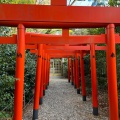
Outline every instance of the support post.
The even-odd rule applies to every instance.
[[[48,56],[48,85],[49,87],[49,83],[50,73],[50,56]]]
[[[98,115],[98,96],[97,85],[97,81],[96,68],[96,61],[95,57],[96,59],[95,50],[95,45],[93,44],[91,44],[90,55],[91,69],[91,76],[92,90],[92,97],[93,111],[93,115]]]
[[[47,59],[46,64],[47,64],[46,67],[47,67],[46,70],[46,89],[48,89],[48,68],[49,66],[48,55],[47,56],[46,61]]]
[[[86,87],[85,78],[84,65],[84,58],[83,51],[81,51],[80,54],[80,69],[81,79],[82,93],[83,101],[86,101]]]
[[[45,96],[45,53],[44,51],[43,58],[43,77],[42,75],[43,83],[43,96]]]
[[[42,63],[41,68],[42,66],[41,75],[41,80],[40,93],[39,97],[40,99],[39,104],[42,105],[43,103],[43,93],[44,89],[43,91],[43,86],[44,82],[43,84],[44,78],[44,58],[43,60],[44,54],[44,50],[42,50],[42,58],[41,56],[42,60]]]
[[[75,63],[75,59],[74,57],[73,64],[73,68],[74,80],[74,87],[76,90],[76,71],[75,67],[76,69]]]
[[[74,85],[73,74],[73,59],[71,57],[71,85]]]
[[[107,54],[107,69],[108,85],[108,91],[109,107],[109,119],[112,120],[119,120],[118,102],[118,97],[117,84],[117,80],[116,65],[116,55],[115,40],[115,28],[114,24],[109,24],[107,27],[107,51],[106,50]]]
[[[25,27],[21,24],[19,24],[18,27],[17,43],[17,51],[16,55],[17,53],[16,64],[16,70],[15,76],[16,78],[15,83],[15,87],[14,102],[14,115],[13,120],[22,120],[22,113],[23,103],[23,99],[24,83],[24,74],[25,58]]]
[[[72,69],[72,82],[73,84],[71,85],[74,85],[74,58],[71,58],[72,67],[71,65]]]
[[[39,95],[39,105],[42,105],[43,103],[43,51],[42,49],[41,56],[41,78],[40,76],[41,82]]]
[[[75,58],[75,72],[76,76],[75,78],[76,80],[75,79],[76,82],[77,94],[80,94],[80,83],[78,73],[78,53],[76,53]]]
[[[45,53],[45,60],[44,58],[45,62],[45,74],[44,78],[45,76],[44,81],[45,81],[44,84],[44,88],[46,91],[47,81],[47,53]]]
[[[68,81],[70,84],[70,58],[68,58]]]
[[[38,52],[37,61],[36,74],[35,88],[34,101],[33,117],[33,120],[34,120],[38,119],[38,115],[39,103],[39,97],[41,90],[40,92],[41,80],[41,70],[42,66],[41,68],[42,62],[42,57],[41,59],[42,53],[42,45],[39,44],[38,47]]]

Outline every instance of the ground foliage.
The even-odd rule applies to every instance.
[[[3,110],[7,105],[6,111],[10,112],[11,111],[13,110],[13,106],[14,90],[15,74],[16,51],[16,45],[0,45],[0,70],[1,68],[0,75],[0,90],[1,88],[0,97],[0,110]],[[24,82],[25,89],[24,94],[25,98],[24,100],[26,104],[30,99],[32,96],[33,98],[33,93],[32,91],[34,87],[35,74],[36,64],[36,57],[35,55],[31,55],[29,51],[26,51],[26,55],[25,68],[25,84]],[[2,114],[0,114],[0,118],[2,116],[3,118]],[[6,114],[4,113],[5,114],[4,116],[6,117]],[[8,118],[8,115],[7,116]]]
[[[68,76],[68,59],[64,59],[64,62],[62,63],[63,65],[62,64],[63,68],[62,66],[63,72],[63,77],[67,78]]]

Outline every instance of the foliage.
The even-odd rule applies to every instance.
[[[30,97],[33,97],[33,89],[35,84],[35,80],[36,66],[36,56],[29,53],[31,52],[27,51],[26,50],[26,55],[25,70],[25,85],[24,83],[25,87],[25,103],[30,102],[28,101],[32,98]]]
[[[107,90],[107,84],[106,69],[106,52],[104,51],[96,51],[96,66],[97,70],[96,68],[97,72],[97,76],[98,88],[100,90]],[[86,83],[87,93],[91,93],[91,74],[90,67],[91,69],[90,62],[90,55],[86,55],[84,58],[85,67],[85,71]]]
[[[63,66],[62,70],[63,68],[63,77],[67,78],[68,76],[68,59],[64,59]]]
[[[84,57],[84,61],[85,73],[86,87],[87,85],[86,89],[88,94],[92,93],[91,92],[91,80],[90,67],[90,55],[89,54]]]
[[[70,35],[84,35],[88,34],[88,29],[72,29],[68,32],[70,32]]]
[[[7,108],[8,112],[12,111],[13,107],[14,90],[14,82],[15,68],[16,50],[16,46],[14,45],[0,45],[0,64],[1,62],[0,67],[1,71],[0,72],[0,86],[1,90],[0,95],[1,96],[3,97],[0,97],[0,110],[4,109],[6,106],[6,102],[8,107]],[[36,62],[35,59],[36,59],[34,55],[31,55],[29,51],[27,51],[26,53],[26,57],[25,74],[25,102],[27,103],[32,96],[33,96],[33,92],[32,91],[34,86],[35,74],[36,64],[35,66]]]
[[[114,6],[120,5],[120,1],[118,0],[109,0],[108,4],[111,6],[113,6],[116,7]]]
[[[93,35],[101,34],[105,34],[105,29],[103,28],[92,28],[88,29],[88,34]]]
[[[9,36],[10,34],[10,27],[5,27],[1,26],[0,29],[0,36]]]
[[[8,112],[11,112],[13,108],[13,104],[14,90],[14,82],[15,78],[14,80],[15,68],[15,52],[16,46],[14,45],[0,45],[0,70],[1,68],[0,75],[0,86],[1,90],[0,95],[1,96],[3,97],[0,97],[0,110],[4,109],[6,106],[7,105],[8,107],[6,109],[8,115]],[[4,112],[5,116],[7,115]]]
[[[0,3],[6,3],[19,4],[29,4],[27,3],[31,4],[34,4],[35,2],[35,0],[0,0]]]

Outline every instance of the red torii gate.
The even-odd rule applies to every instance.
[[[67,55],[69,55],[69,58],[70,56],[75,56],[75,54],[76,52],[74,52],[74,51],[76,51],[76,50],[90,50],[90,45],[87,45],[87,46],[84,45],[84,46],[70,46],[68,44],[64,46],[50,46],[50,45],[44,45],[44,47],[42,49],[45,49],[45,51],[50,55],[50,54],[52,54],[52,56],[56,57],[56,56],[63,57]],[[31,49],[31,52],[34,53],[38,54],[38,50],[37,49],[38,49],[38,45],[37,44],[33,44],[31,45],[31,44],[27,44],[25,47],[26,49]],[[79,88],[80,87],[79,81],[78,81],[78,78],[75,78],[75,81],[76,83],[74,83],[75,84],[75,88],[77,86],[78,94],[80,89]],[[95,48],[96,50],[106,50],[106,47],[105,46],[95,46]],[[87,36],[77,36],[80,37],[82,39],[82,38],[87,38]],[[11,37],[9,38],[9,37],[7,37],[9,40],[11,41],[14,37]],[[83,95],[83,100],[85,100],[87,98]],[[0,42],[4,37],[2,37],[0,38]],[[76,71],[76,75],[75,76],[79,76],[77,75],[78,71]],[[84,87],[85,85],[82,85],[83,88],[86,88]],[[93,40],[94,36],[91,37]],[[46,36],[51,36],[51,35],[46,35]],[[36,38],[36,40],[41,38]],[[34,35],[38,35],[38,34],[34,34]],[[39,35],[39,36],[43,36],[43,35]],[[79,64],[77,62],[75,64]],[[37,102],[35,102],[35,106]],[[98,42],[100,42],[96,39]],[[45,91],[45,88],[44,88],[44,91]],[[81,89],[85,91],[84,89]],[[77,40],[74,39],[75,41]],[[17,37],[15,37],[17,39]],[[5,43],[6,41],[4,41]],[[34,48],[35,50],[33,50]],[[63,49],[65,49],[64,51]],[[55,52],[53,53],[53,51]],[[65,52],[63,53],[63,51]],[[55,34],[54,37],[55,37]],[[75,38],[78,39],[78,38]],[[13,40],[16,41],[16,40]],[[77,69],[74,69],[77,70]],[[83,92],[82,93],[84,94]],[[42,99],[39,99],[42,100]],[[97,37],[97,35],[96,36]],[[61,49],[59,50],[59,49]],[[65,55],[63,56],[63,55]],[[76,59],[77,60],[77,58]],[[92,38],[93,37],[93,38]],[[10,40],[11,39],[11,40]],[[63,42],[64,42],[64,41]],[[61,42],[62,43],[62,42]],[[54,50],[55,50],[55,51]],[[61,51],[62,50],[62,51]],[[73,52],[72,51],[73,51]],[[79,51],[78,51],[79,52]],[[77,65],[78,66],[78,65]],[[38,91],[38,90],[37,91]],[[38,99],[38,98],[37,98]],[[36,100],[35,100],[36,101]]]
[[[48,28],[74,28],[78,27],[82,28],[97,27],[107,27],[106,30],[106,38],[104,43],[106,43],[107,63],[108,88],[109,101],[109,105],[110,111],[109,115],[110,120],[118,120],[118,99],[117,88],[116,67],[116,54],[115,49],[116,37],[114,31],[114,27],[118,25],[120,25],[120,13],[119,15],[120,8],[106,7],[80,7],[66,6],[66,1],[64,0],[57,2],[53,2],[56,0],[52,0],[52,6],[47,6],[25,5],[14,5],[0,4],[0,10],[5,12],[0,13],[0,25],[11,26],[18,26],[18,30],[17,41],[13,39],[12,43],[7,38],[3,38],[6,39],[5,43],[9,44],[10,43],[14,44],[17,43],[17,49],[16,70],[16,78],[20,79],[16,79],[15,86],[15,92],[14,113],[14,120],[22,120],[22,107],[23,93],[24,71],[25,46],[26,42],[25,39],[25,27]],[[81,44],[91,43],[91,68],[93,72],[92,74],[92,78],[93,82],[97,82],[93,80],[96,79],[96,75],[95,52],[95,48],[94,43],[96,42],[88,40],[90,41],[88,42],[84,42]],[[39,46],[39,50],[38,54],[41,55],[40,49],[41,49],[40,45]],[[65,42],[62,44],[69,44],[69,42]],[[108,14],[108,12],[112,12],[114,14]],[[97,103],[95,103],[95,108],[96,110]],[[39,61],[39,67],[41,63]],[[84,11],[85,12],[80,12],[80,11]],[[74,14],[74,13],[78,13],[79,14]],[[38,69],[37,67],[37,71],[38,73]],[[1,44],[4,43],[3,41]],[[63,40],[58,40],[61,41]],[[59,45],[61,44],[60,42]],[[38,41],[36,43],[38,42],[40,44]]]
[[[75,66],[78,66],[78,57],[77,53],[79,53],[79,51],[73,52],[70,51],[74,51],[76,50],[76,46],[67,46],[69,45],[61,46],[52,46],[46,45],[48,46],[44,46],[44,49],[47,49],[47,51],[45,50],[51,57],[51,54],[56,57],[58,55],[62,57],[62,56],[67,54],[68,56],[68,54],[74,56],[75,56]],[[75,70],[76,72],[73,73],[76,75],[73,75],[77,78],[74,78],[73,83],[74,81],[75,88],[77,88],[77,93],[80,94],[80,82],[78,76],[78,71],[76,67]],[[85,66],[81,65],[82,66],[83,66],[81,69],[82,81],[83,85],[82,83],[82,90],[83,100],[86,101],[85,82],[84,77],[84,73],[83,69],[85,68],[82,68]],[[98,95],[94,93],[92,94],[93,98],[93,114],[96,115],[98,114],[98,105],[97,103],[96,108],[94,107],[97,100],[97,96],[95,95]],[[88,45],[86,46],[78,46],[77,49],[80,50],[90,50],[90,46]],[[106,47],[104,46],[94,46],[97,47],[93,49],[100,50],[106,50]],[[97,90],[97,84],[93,84],[95,85],[92,88],[95,93]],[[36,50],[31,50],[31,53],[36,53],[36,55],[38,51]],[[83,55],[83,53],[81,51],[81,58],[84,58],[82,57]],[[94,80],[92,83],[92,85],[95,81],[96,83],[96,79],[92,79]],[[68,67],[68,72],[70,68],[71,67]],[[32,48],[32,46],[27,46],[30,47]],[[95,77],[96,78],[95,74],[93,74]],[[81,61],[84,61],[82,59],[81,59]],[[70,79],[70,76],[68,73],[69,77]],[[81,64],[84,63],[82,62],[81,62]],[[93,70],[92,73],[94,72]]]
[[[80,46],[74,47],[76,46],[71,46],[65,45],[64,47],[62,46],[56,46],[58,47],[54,46],[46,46],[44,47],[50,51],[50,50],[53,51],[50,49],[54,49],[54,50],[58,49],[62,49],[66,48],[66,50],[73,51],[71,50],[76,50],[76,49],[80,50],[84,49],[82,50],[90,50],[90,46],[89,45],[85,46]],[[26,49],[36,49],[37,47],[37,45],[26,45]],[[100,47],[102,46],[96,46],[96,49],[99,50],[104,50],[107,48],[104,46]],[[60,53],[60,55],[63,54],[59,52],[61,51],[57,51],[56,53]],[[0,38],[3,39],[3,37]],[[84,35],[83,37],[85,37]],[[37,52],[36,50],[35,52]],[[70,54],[72,54],[71,52]],[[12,40],[12,37],[11,38]],[[81,38],[82,38],[82,37],[81,36]],[[38,37],[38,39],[39,39],[39,38]],[[36,38],[36,40],[37,40],[37,39]]]
[[[46,44],[50,45],[48,44],[55,46],[53,45],[57,45],[61,46],[66,45],[67,47],[67,44],[71,46],[77,46],[83,44],[83,45],[86,44],[92,44],[90,43],[99,44],[106,44],[107,42],[106,40],[107,34],[97,35],[77,36],[74,35],[72,36],[73,35],[69,36],[69,35],[65,37],[66,36],[58,35],[50,35],[40,34],[26,33],[25,36],[25,41],[26,39],[25,43],[26,45],[29,44],[27,45],[32,44]],[[10,37],[0,37],[1,41],[0,39],[0,44],[16,44],[17,42],[17,35],[14,35]],[[115,34],[115,43],[120,43],[119,38],[120,40],[120,38],[119,34]]]

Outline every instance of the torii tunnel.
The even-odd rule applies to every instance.
[[[10,4],[0,4],[0,21],[0,25],[3,26],[17,27],[18,32],[17,35],[13,35],[12,37],[0,37],[0,44],[17,44],[16,57],[16,68],[15,77],[16,79],[15,84],[14,107],[14,115],[13,120],[22,120],[23,97],[24,85],[24,77],[25,55],[25,50],[29,49],[32,54],[36,54],[37,56],[36,80],[35,83],[34,104],[33,109],[33,120],[38,119],[38,113],[39,107],[42,103],[42,99],[45,94],[45,91],[49,83],[49,79],[50,61],[51,58],[68,58],[68,81],[75,85],[78,95],[80,92],[80,85],[82,90],[83,101],[86,101],[86,90],[84,68],[84,61],[83,57],[87,54],[90,54],[91,73],[92,93],[92,106],[94,115],[98,115],[97,81],[96,66],[96,59],[95,50],[102,50],[106,51],[107,74],[108,88],[109,113],[109,120],[119,120],[118,97],[117,85],[116,64],[116,51],[115,44],[120,44],[120,36],[117,34],[115,34],[115,27],[120,25],[120,8],[110,7],[85,7],[71,6],[67,6],[66,0],[51,0],[51,5],[26,5],[20,4],[22,5]],[[97,28],[102,27],[106,28],[106,34],[98,35],[74,36],[69,36],[69,28]],[[63,32],[62,31],[62,35],[50,35],[30,33],[25,33],[25,28],[61,28]],[[80,56],[80,72],[81,80],[79,79],[79,75],[78,70],[76,66],[78,66],[78,56]],[[98,44],[104,44],[107,46],[98,46]]]

